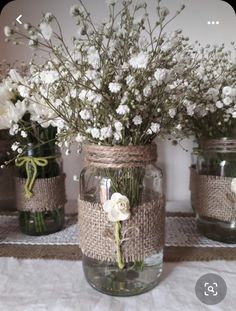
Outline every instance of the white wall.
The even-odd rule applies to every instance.
[[[166,6],[173,14],[183,4],[187,5],[185,11],[179,16],[169,25],[168,30],[173,30],[182,28],[184,32],[190,39],[193,43],[196,39],[203,44],[218,44],[225,43],[226,47],[230,48],[230,42],[235,40],[236,19],[233,9],[228,3],[218,0],[162,0],[162,5]],[[68,42],[70,37],[76,29],[69,14],[69,10],[70,6],[77,2],[74,0],[18,0],[8,4],[3,11],[0,20],[0,59],[6,59],[12,62],[16,60],[28,60],[31,54],[31,51],[22,47],[17,47],[4,43],[3,28],[6,25],[10,25],[18,15],[22,14],[22,22],[39,23],[42,12],[52,12],[57,16],[61,24]],[[159,158],[158,162],[164,171],[166,182],[166,191],[168,200],[189,200],[189,195],[188,187],[189,177],[190,152],[186,152],[180,147],[173,147],[170,142],[161,142],[158,147],[159,151]],[[78,191],[78,184],[72,181],[73,174],[79,174],[83,164],[82,155],[79,156],[74,153],[64,159],[64,168],[67,175],[67,191],[68,199],[76,199]],[[104,0],[84,0],[85,4],[97,22],[102,21],[105,16],[106,6]],[[151,19],[155,21],[155,0],[146,0],[150,7]],[[191,150],[192,142],[189,140],[185,140],[182,145],[187,149]],[[207,25],[208,20],[220,21],[220,25]]]

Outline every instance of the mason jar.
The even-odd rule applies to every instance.
[[[197,227],[202,234],[211,239],[228,243],[236,243],[236,190],[235,186],[236,180],[236,139],[225,137],[226,138],[217,139],[203,140],[201,143],[201,153],[199,154],[197,166],[198,175],[197,180],[197,200],[196,204],[197,220]]]
[[[119,296],[129,296],[138,294],[148,291],[158,284],[162,270],[163,258],[165,214],[163,189],[162,172],[155,164],[156,158],[156,144],[149,146],[119,146],[111,147],[107,146],[87,145],[85,147],[87,166],[82,170],[80,178],[79,213],[79,232],[80,244],[83,254],[83,269],[87,280],[90,285],[102,293]],[[127,210],[130,214],[127,220]],[[114,210],[118,206],[121,210]]]
[[[16,186],[17,206],[19,213],[19,224],[22,232],[29,235],[46,235],[61,230],[64,225],[64,206],[66,201],[65,192],[65,176],[62,169],[62,162],[61,155],[58,148],[52,143],[39,146],[38,144],[33,143],[29,143],[25,148],[24,154],[18,158],[16,163],[17,169]]]

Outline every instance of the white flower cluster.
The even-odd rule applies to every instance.
[[[179,117],[182,120],[180,128],[184,134],[194,135],[198,138],[204,137],[218,137],[234,135],[236,126],[236,67],[231,52],[225,51],[224,46],[208,46],[201,49],[201,57],[199,66],[194,71],[193,69],[187,78],[184,92],[183,109]]]
[[[192,63],[190,56],[191,52],[186,48],[188,39],[183,36],[180,30],[168,35],[163,32],[164,26],[173,17],[167,18],[170,10],[157,6],[157,18],[158,22],[153,25],[151,34],[148,30],[150,26],[150,20],[146,12],[147,6],[144,2],[135,4],[130,0],[124,1],[121,8],[116,7],[116,0],[108,0],[109,10],[114,10],[114,16],[97,27],[82,3],[72,6],[70,13],[75,19],[78,26],[78,36],[73,36],[73,49],[68,49],[60,31],[56,36],[52,24],[58,20],[50,13],[45,14],[38,28],[28,24],[24,26],[25,32],[21,42],[27,37],[26,43],[36,47],[42,45],[44,50],[50,53],[50,59],[41,65],[32,63],[30,70],[31,75],[24,83],[18,82],[18,92],[37,113],[31,118],[41,124],[56,126],[61,137],[61,143],[74,140],[80,144],[85,140],[95,143],[104,144],[148,144],[157,136],[170,131],[174,125],[178,115],[177,108],[180,100],[176,95],[178,88],[182,90],[185,80],[185,76]],[[8,40],[14,40],[14,30],[5,29]],[[19,31],[15,40],[19,40]]]

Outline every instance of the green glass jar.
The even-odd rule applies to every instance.
[[[81,171],[80,181],[79,214],[80,245],[83,253],[83,269],[87,280],[91,286],[102,293],[118,296],[130,296],[143,293],[155,287],[159,283],[163,264],[164,232],[165,217],[162,180],[162,171],[154,164],[155,160],[150,163],[147,156],[139,166],[133,167],[125,167],[130,156],[136,157],[137,153],[142,156],[143,146],[137,146],[134,153],[131,145],[129,150],[121,147],[113,151],[112,147],[103,147],[95,146],[95,154],[87,145],[86,150],[86,159],[90,164]],[[113,202],[115,197],[128,197],[131,215],[128,220],[114,222],[107,220],[107,213],[103,211],[105,202]],[[114,165],[116,161],[120,162],[118,166]],[[120,240],[120,251],[117,239]],[[156,245],[151,245],[154,240]],[[143,249],[148,245],[147,249]]]
[[[202,234],[211,239],[227,243],[236,243],[236,194],[234,191],[234,183],[236,180],[236,138],[222,138],[220,139],[215,139],[205,140],[201,142],[201,151],[198,157],[197,169],[198,173],[197,186],[197,202],[196,206],[197,216],[197,227]]]
[[[61,156],[55,145],[51,143],[40,146],[30,142],[26,147],[24,155],[18,158],[17,162],[18,174],[17,172],[16,184],[17,202],[19,213],[19,224],[22,232],[29,235],[45,235],[56,232],[62,229],[64,225],[65,184],[65,177],[62,171],[62,165]]]

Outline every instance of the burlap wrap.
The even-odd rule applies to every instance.
[[[54,210],[54,209],[63,207],[66,201],[65,188],[65,175],[60,175],[60,176],[49,178],[40,179],[36,179],[33,189],[33,197],[28,200],[25,196],[25,191],[24,187],[26,180],[22,178],[15,178],[16,189],[17,205],[17,209],[20,211],[41,212]]]
[[[147,257],[157,253],[164,247],[164,232],[165,218],[164,197],[160,197],[155,200],[153,200],[132,208],[131,213],[131,218],[121,223],[121,238],[122,242],[121,247],[122,258],[124,262],[137,261],[143,260]],[[106,214],[103,209],[102,204],[87,202],[89,201],[78,200],[79,210],[79,234],[80,244],[83,254],[96,259],[104,261],[115,262],[116,260],[116,249],[114,235],[114,222],[109,221]]]
[[[196,170],[192,174],[193,177],[191,190],[193,191],[195,200],[194,207],[198,215],[201,216],[223,221],[228,222],[236,221],[236,196],[231,191],[231,183],[233,178],[216,176],[204,175],[199,175]],[[193,185],[193,179],[194,181],[194,188]]]

